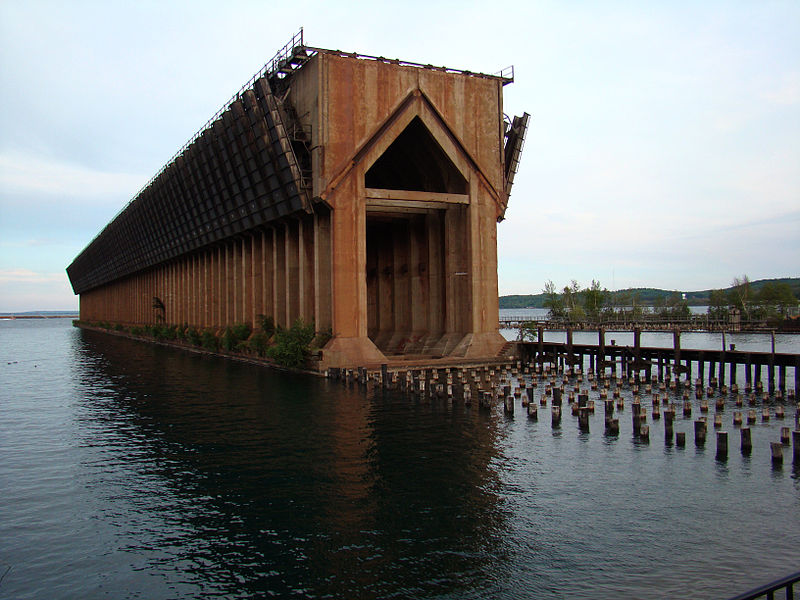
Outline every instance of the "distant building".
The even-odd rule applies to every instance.
[[[503,120],[503,88],[513,77],[486,75],[308,47],[297,37],[189,142],[81,253],[67,269],[75,293],[80,295],[81,319],[133,324],[170,323],[217,329],[240,321],[255,324],[259,314],[271,316],[278,325],[287,326],[300,317],[333,336],[323,351],[323,367],[383,362],[391,355],[486,357],[496,355],[505,342],[498,332],[496,223],[504,216],[529,116]],[[163,303],[159,318],[152,305],[155,297]]]

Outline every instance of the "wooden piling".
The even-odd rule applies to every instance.
[[[552,428],[559,427],[561,422],[561,405],[554,405],[552,408]]]
[[[782,444],[788,446],[791,442],[790,431],[790,427],[782,427],[780,431],[780,440]]]
[[[528,418],[535,421],[538,420],[538,412],[536,404],[532,402],[528,404],[527,410]]]
[[[723,431],[718,431],[717,436],[716,459],[719,460],[726,460],[728,456],[728,436],[727,432]]]
[[[800,464],[800,430],[797,429],[792,432],[793,456],[793,461],[796,465]]]
[[[771,454],[772,461],[773,465],[779,465],[783,463],[783,445],[779,442],[770,442]]]
[[[686,442],[685,439],[685,432],[678,432],[675,434],[676,438],[676,446],[681,447],[685,447]]]
[[[578,419],[580,431],[585,433],[589,433],[589,412],[587,407],[581,407],[579,411],[579,419]]]
[[[697,447],[701,447],[705,444],[706,436],[706,423],[704,419],[699,419],[694,421],[694,430],[695,444]]]
[[[749,427],[744,427],[740,429],[741,446],[740,447],[742,455],[746,456],[750,454],[752,450],[752,444],[751,431]]]

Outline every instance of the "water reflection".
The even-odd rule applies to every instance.
[[[98,517],[115,525],[120,550],[140,557],[186,594],[200,586],[204,593],[240,596],[268,593],[340,597],[416,596],[476,589],[510,554],[503,541],[507,525],[496,472],[490,465],[498,456],[495,420],[459,406],[414,402],[396,395],[367,397],[320,379],[276,373],[225,360],[192,355],[83,330],[76,353],[74,380],[81,399],[79,418],[83,447],[88,451],[80,466],[83,483],[96,491]]]

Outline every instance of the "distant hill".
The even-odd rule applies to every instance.
[[[685,294],[689,305],[696,306],[707,305],[711,289],[696,291],[667,290],[655,288],[629,288],[613,292],[618,300],[630,298],[635,294],[639,297],[637,302],[644,306],[655,306],[659,301],[669,297],[676,292]],[[540,293],[529,295],[509,295],[499,297],[499,308],[544,308],[545,295]],[[796,297],[800,298],[800,277],[793,278],[765,279],[751,281],[751,289],[757,293],[766,283],[787,283]],[[731,287],[723,289],[727,292]]]

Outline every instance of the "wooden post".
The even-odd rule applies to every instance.
[[[755,372],[754,377],[754,388],[757,389],[761,386],[761,364],[757,363],[754,367]]]
[[[679,328],[675,328],[673,331],[673,341],[674,363],[674,369],[677,375],[679,372],[680,360],[681,356],[680,335],[681,333]]]
[[[783,463],[783,445],[779,442],[770,442],[772,461],[773,465],[779,465]]]
[[[752,387],[752,377],[751,368],[750,355],[749,353],[745,355],[745,375],[746,391]]]
[[[528,405],[527,410],[528,418],[535,421],[538,420],[538,412],[537,408],[536,403],[531,401]]]
[[[704,446],[706,437],[706,423],[704,419],[699,419],[694,421],[695,439],[695,444],[698,448]]]
[[[605,378],[605,329],[601,326],[598,330],[598,351],[596,371],[599,375],[601,379]],[[797,373],[797,366],[794,371]]]
[[[746,456],[750,454],[752,450],[752,444],[751,431],[749,427],[744,427],[740,429],[741,445],[741,453]]]
[[[554,405],[551,410],[552,412],[552,428],[560,427],[561,419],[561,407],[559,404],[558,406]]]
[[[794,387],[795,393],[800,394],[800,355],[795,355],[794,374]]]
[[[716,459],[723,461],[727,459],[728,455],[728,436],[727,432],[723,431],[717,431],[717,438]]]
[[[698,360],[698,377],[701,383],[705,383],[705,363],[704,352],[700,350]]]
[[[792,433],[793,455],[793,460],[796,465],[800,464],[800,430],[793,430]]]
[[[676,446],[681,447],[685,447],[685,432],[677,432],[676,435]]]
[[[567,357],[566,358],[567,362],[569,363],[567,368],[571,369],[574,362],[573,349],[573,331],[571,327],[567,327],[566,334]]]
[[[579,410],[579,427],[581,432],[585,433],[589,433],[589,412],[588,407],[580,407]]]

